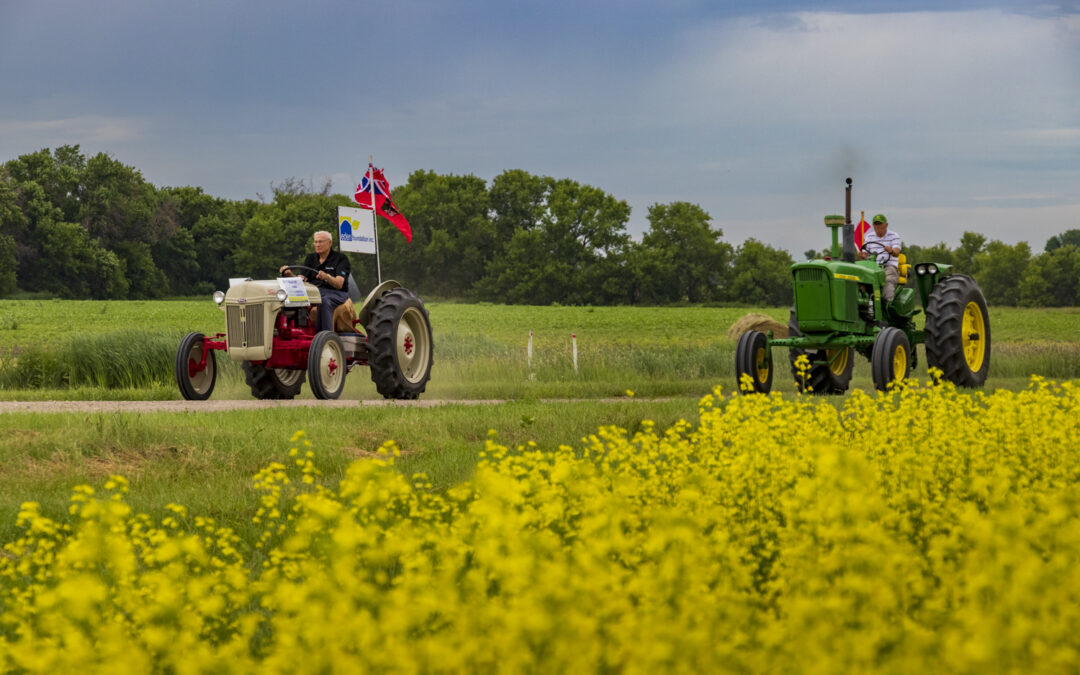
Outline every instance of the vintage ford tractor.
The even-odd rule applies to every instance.
[[[226,292],[216,291],[213,299],[225,313],[226,332],[209,337],[199,333],[190,333],[181,340],[176,359],[176,378],[183,397],[189,400],[205,400],[211,395],[217,378],[216,351],[225,351],[232,360],[241,361],[246,382],[257,399],[293,399],[307,380],[316,399],[336,399],[342,394],[346,374],[356,365],[368,366],[377,391],[388,399],[415,399],[425,390],[432,364],[433,344],[429,315],[421,298],[395,281],[385,281],[369,293],[357,311],[353,324],[364,329],[339,332],[315,329],[312,308],[321,302],[320,290],[296,277],[285,279],[236,281]],[[316,271],[302,266],[290,266],[305,275]],[[358,296],[354,283],[350,283],[352,294]]]
[[[773,376],[773,348],[786,347],[799,391],[838,395],[849,387],[856,352],[869,359],[874,387],[884,391],[892,381],[905,379],[917,364],[916,346],[924,343],[927,366],[940,369],[943,378],[965,388],[983,386],[990,364],[990,324],[986,302],[979,286],[970,276],[950,273],[951,265],[929,262],[910,265],[900,256],[900,279],[893,301],[884,303],[881,294],[886,272],[875,260],[877,243],[863,244],[870,258],[856,261],[851,210],[851,178],[846,179],[845,216],[825,216],[825,225],[832,230],[831,256],[793,264],[794,303],[791,309],[788,338],[774,338],[771,332],[748,331],[741,336],[736,347],[736,375],[741,385],[746,374],[752,384],[742,391],[769,393]],[[917,330],[915,316],[925,309],[925,329]],[[913,267],[915,274],[915,289],[904,285]],[[838,241],[839,229],[843,229],[843,250]],[[916,295],[923,309],[916,307]]]

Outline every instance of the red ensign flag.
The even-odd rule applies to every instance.
[[[355,191],[353,199],[361,208],[372,209],[372,192],[374,192],[375,208],[376,213],[382,216],[392,223],[405,236],[406,240],[411,242],[411,228],[407,220],[397,209],[390,196],[388,183],[381,170],[369,165],[369,169]],[[372,191],[370,180],[374,180],[374,190]]]

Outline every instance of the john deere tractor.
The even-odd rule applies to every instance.
[[[874,387],[883,391],[894,381],[905,379],[917,365],[916,345],[925,344],[926,365],[942,370],[942,378],[964,387],[982,387],[990,366],[990,323],[985,299],[977,283],[969,276],[951,273],[951,265],[932,262],[907,263],[902,253],[899,260],[900,279],[892,302],[882,302],[885,269],[875,261],[878,244],[871,242],[862,246],[871,257],[857,261],[851,213],[852,178],[846,178],[845,216],[825,216],[825,225],[832,231],[830,256],[791,265],[794,293],[787,338],[776,338],[769,332],[750,331],[741,335],[736,348],[736,375],[741,385],[745,374],[752,382],[745,392],[768,393],[771,389],[774,369],[773,348],[788,348],[792,374],[800,391],[824,394],[841,394],[849,387],[856,353],[870,360]],[[915,316],[925,310],[925,329],[917,330]],[[915,289],[905,285],[913,268],[915,275]]]

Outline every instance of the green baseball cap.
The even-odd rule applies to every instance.
[[[872,222],[874,224],[887,224],[888,222],[886,217],[882,214],[878,214],[873,217]]]

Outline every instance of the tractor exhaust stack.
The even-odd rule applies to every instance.
[[[854,229],[851,216],[851,204],[852,178],[848,177],[846,180],[845,197],[845,219],[843,227],[843,247],[842,260],[846,262],[855,262]]]

